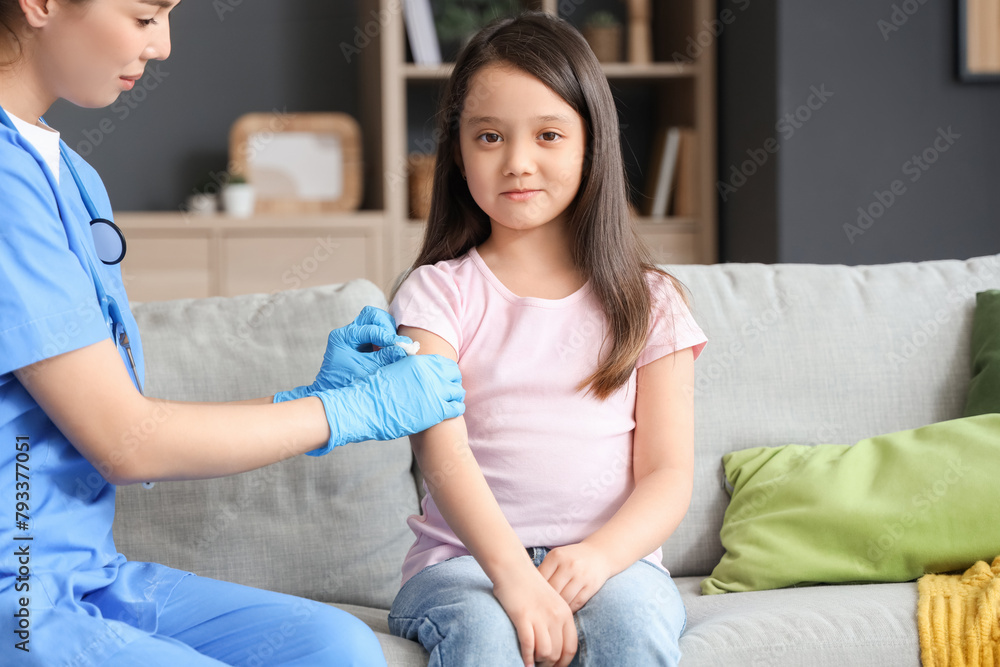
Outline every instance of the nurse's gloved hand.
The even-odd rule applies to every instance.
[[[305,397],[326,389],[337,389],[348,385],[358,378],[370,375],[379,368],[395,362],[406,356],[405,351],[394,343],[400,342],[409,343],[409,338],[396,335],[396,323],[389,312],[367,305],[350,325],[333,330],[329,335],[328,343],[320,370],[315,381],[310,385],[276,393],[274,403]],[[370,351],[373,345],[382,348],[377,351]]]
[[[326,446],[307,453],[313,456],[322,455],[343,444],[371,440],[389,440],[422,431],[444,420],[462,415],[465,410],[464,399],[465,395],[458,366],[454,361],[439,355],[421,355],[408,357],[384,367],[344,388],[320,391],[314,394],[322,400],[332,435]]]

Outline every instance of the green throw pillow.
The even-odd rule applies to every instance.
[[[976,298],[976,306],[972,330],[972,378],[964,412],[965,417],[988,413],[1000,413],[1000,288],[977,293]]]
[[[926,573],[964,570],[978,560],[990,561],[1000,553],[1000,503],[996,497],[1000,472],[1000,414],[987,414],[941,422],[918,428],[864,439],[853,445],[790,445],[739,450],[723,456],[726,477],[733,490],[720,535],[727,553],[701,586],[703,594],[758,590],[822,583],[910,581]]]

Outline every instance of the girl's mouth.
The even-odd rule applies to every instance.
[[[508,199],[516,202],[527,201],[540,192],[540,190],[518,190],[514,191],[509,191],[501,193],[501,196],[508,198]]]

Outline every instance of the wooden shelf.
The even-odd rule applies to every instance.
[[[454,63],[445,63],[435,66],[418,65],[413,63],[404,63],[400,70],[400,74],[406,79],[413,80],[444,81],[449,77],[454,67]]]
[[[175,212],[169,211],[148,212],[144,211],[116,212],[116,223],[124,228],[133,229],[263,229],[282,229],[294,227],[354,227],[363,228],[380,226],[385,217],[383,211],[361,211],[341,213],[319,213],[288,215],[274,214],[252,216],[248,218],[238,218],[222,214],[201,215],[180,211]]]
[[[656,80],[670,78],[693,77],[698,75],[698,64],[688,63],[657,62],[646,64],[618,63],[606,63],[602,65],[605,75],[610,79]]]
[[[693,77],[698,74],[699,67],[698,63],[686,63],[658,62],[645,64],[622,63],[602,63],[603,72],[610,79],[654,80],[672,78]],[[450,76],[454,67],[454,63],[446,63],[435,66],[425,66],[407,62],[402,66],[401,73],[404,79],[412,81],[444,81]]]

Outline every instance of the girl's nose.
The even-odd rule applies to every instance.
[[[507,145],[503,170],[504,175],[513,176],[520,176],[533,173],[536,167],[533,154],[533,142],[529,142],[524,140],[510,140]]]

